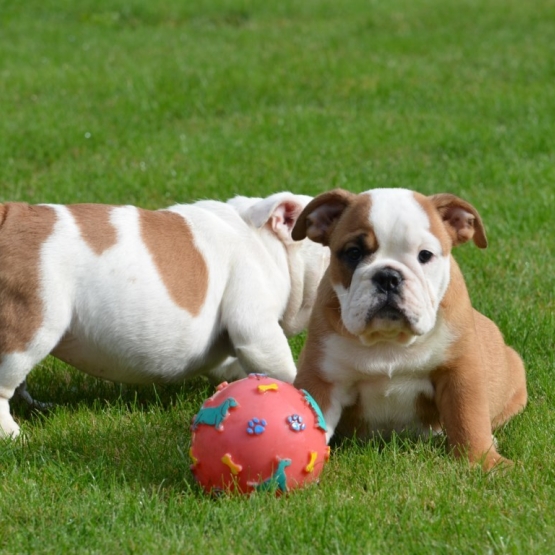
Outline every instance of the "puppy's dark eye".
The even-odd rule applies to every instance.
[[[433,257],[433,253],[430,253],[432,252],[425,250],[423,250],[419,252],[418,256],[418,260],[421,264],[425,264],[430,261]]]
[[[350,248],[346,250],[344,254],[346,259],[350,262],[358,262],[362,259],[363,255],[363,250],[358,247],[350,247]]]

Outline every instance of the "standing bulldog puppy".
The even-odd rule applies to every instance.
[[[227,202],[204,201],[153,212],[129,206],[86,205],[31,205],[16,203],[0,205],[0,436],[19,434],[19,429],[9,412],[9,400],[35,364],[50,354],[93,376],[125,383],[176,383],[192,375],[211,374],[220,379],[236,379],[250,372],[262,372],[291,383],[297,372],[286,337],[300,332],[306,326],[320,280],[329,260],[329,250],[307,240],[297,244],[291,238],[291,229],[310,197],[281,192],[265,199],[237,197]]]
[[[300,357],[295,385],[310,392],[319,404],[325,416],[329,441],[339,423],[341,432],[361,435],[406,430],[422,433],[445,431],[450,444],[457,456],[465,455],[488,470],[505,459],[497,453],[491,431],[524,408],[527,398],[524,367],[518,354],[506,345],[496,324],[472,308],[462,273],[451,254],[451,248],[472,239],[479,248],[486,248],[487,242],[481,218],[473,206],[453,195],[441,194],[428,197],[405,189],[377,189],[356,195],[339,189],[318,196],[304,209],[293,230],[293,239],[300,240],[306,237],[331,248],[330,266],[320,285],[315,307],[309,323],[307,341]]]

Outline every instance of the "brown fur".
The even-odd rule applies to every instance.
[[[8,203],[0,206],[0,320],[0,353],[6,354],[25,350],[42,323],[43,315],[43,305],[39,292],[40,283],[39,278],[40,248],[52,232],[57,218],[54,210],[47,206],[33,206],[23,203]]]
[[[113,207],[105,205],[95,204],[75,204],[67,206],[78,226],[82,237],[92,250],[99,255],[112,246],[117,243],[117,231],[110,221],[110,214]]]
[[[342,329],[339,303],[331,288],[328,270],[320,284],[317,298],[325,301],[315,305],[309,322],[310,336],[299,356],[298,367],[303,370],[298,373],[295,382],[295,386],[307,390],[317,401],[323,413],[330,407],[330,393],[332,385],[321,377],[319,369],[323,359],[321,348],[321,342],[331,333],[341,333]]]
[[[368,221],[368,216],[371,208],[370,197],[368,195],[357,197],[345,210],[344,215],[337,224],[337,230],[329,237],[331,256],[336,258],[340,256],[341,252],[350,246],[356,246],[358,240],[360,240],[367,250],[371,253],[375,251],[378,247],[375,235]],[[344,264],[332,264],[330,267],[330,277],[333,283],[340,283],[348,288],[352,278],[353,270]]]
[[[142,238],[150,253],[164,283],[170,295],[176,304],[195,316],[198,315],[204,303],[208,287],[208,271],[206,263],[201,253],[196,247],[192,233],[189,226],[182,216],[173,212],[164,210],[158,211],[151,211],[139,209],[141,233]]]
[[[504,343],[501,333],[493,322],[472,308],[462,273],[453,258],[451,264],[451,284],[441,304],[441,310],[446,316],[457,338],[450,349],[447,361],[431,375],[436,392],[435,403],[438,409],[440,421],[455,452],[458,456],[466,454],[471,462],[480,462],[487,471],[498,463],[506,461],[492,445],[491,431],[523,409],[527,399],[524,367],[520,357],[510,355],[515,352]]]

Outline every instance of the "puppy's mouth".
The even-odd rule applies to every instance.
[[[394,342],[404,344],[410,343],[415,335],[408,319],[403,311],[394,299],[388,298],[373,306],[369,311],[366,318],[367,324],[366,328],[360,336],[361,342],[365,345],[371,345],[381,341]]]
[[[373,314],[367,317],[367,321],[369,322],[374,319],[388,320],[393,322],[407,320],[402,312],[398,307],[391,304],[385,304],[377,310],[373,311]]]
[[[366,321],[369,326],[378,321],[391,322],[391,325],[398,327],[398,325],[403,324],[408,325],[408,320],[404,312],[399,305],[398,299],[396,295],[384,295],[382,299],[377,299],[366,315]]]

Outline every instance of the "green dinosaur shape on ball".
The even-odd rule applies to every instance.
[[[327,431],[327,427],[324,416],[319,406],[313,397],[305,390],[301,389],[305,399],[310,406],[316,414],[317,418],[317,425],[325,432]]]
[[[285,472],[285,468],[291,465],[291,459],[280,459],[277,467],[272,476],[260,483],[248,483],[251,485],[258,491],[268,491],[279,490],[285,492],[287,491],[287,477]]]
[[[224,402],[217,406],[211,407],[202,407],[194,418],[191,429],[196,430],[199,424],[203,424],[212,426],[221,431],[223,428],[223,422],[227,416],[230,409],[238,406],[238,402],[233,398],[229,397]]]

